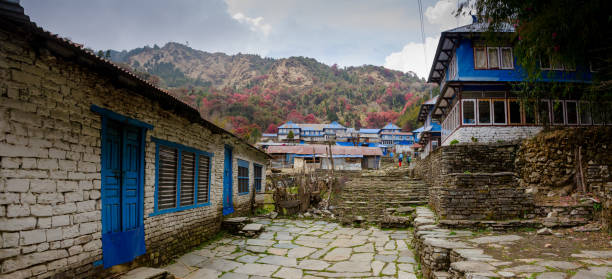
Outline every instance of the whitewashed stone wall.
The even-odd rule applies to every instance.
[[[100,148],[101,117],[90,110],[92,104],[153,125],[154,129],[147,132],[146,142],[144,192],[144,219],[147,254],[138,260],[156,265],[168,262],[175,254],[180,253],[199,243],[218,230],[220,226],[222,201],[224,144],[234,146],[234,207],[247,209],[250,195],[237,196],[237,157],[250,162],[250,187],[253,191],[253,161],[265,166],[267,160],[263,154],[255,151],[229,135],[213,134],[206,128],[161,108],[157,102],[114,86],[109,79],[73,63],[63,61],[42,48],[38,55],[22,37],[12,32],[0,31],[0,138],[0,278],[88,277],[101,276],[101,267],[94,268],[92,264],[102,258],[101,227],[101,165]],[[213,153],[211,183],[211,206],[155,216],[150,216],[154,209],[155,173],[155,144],[151,140],[152,136]]]
[[[472,137],[483,143],[494,143],[500,141],[511,141],[533,137],[544,128],[540,126],[475,126],[473,127],[461,127],[456,130],[449,136],[442,140],[442,145],[445,146],[450,144],[450,142],[456,139],[461,143],[468,143],[472,142]]]

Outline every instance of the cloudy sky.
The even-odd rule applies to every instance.
[[[426,77],[437,45],[440,31],[470,23],[470,18],[454,18],[451,13],[457,6],[457,0],[423,0],[427,55],[425,60],[421,35],[417,0],[206,0],[93,0],[89,1],[77,0],[22,0],[21,4],[32,20],[47,30],[64,36],[93,49],[110,49],[121,50],[157,44],[161,46],[170,41],[185,43],[196,49],[212,52],[222,52],[230,54],[241,52],[276,58],[295,56],[311,57],[329,65],[336,63],[342,66],[357,66],[365,64],[380,65],[402,71],[413,71],[422,77]]]

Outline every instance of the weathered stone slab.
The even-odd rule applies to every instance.
[[[232,272],[250,275],[265,276],[271,276],[274,272],[280,268],[279,266],[267,264],[251,263],[238,267]]]
[[[190,273],[187,277],[186,275],[185,279],[191,279],[210,278],[217,278],[223,273],[219,271],[211,269],[203,268],[202,268]]]
[[[330,264],[324,261],[318,260],[304,260],[300,261],[297,267],[301,269],[308,270],[316,270],[318,271],[323,270],[330,266]]]
[[[264,246],[269,247],[275,244],[276,242],[272,240],[258,239],[248,239],[247,241],[247,245]]]
[[[303,271],[299,269],[286,267],[283,267],[277,271],[273,276],[275,277],[287,279],[301,279],[303,274]]]
[[[561,272],[545,272],[540,274],[535,278],[538,279],[564,279],[566,278],[566,274]]]
[[[284,257],[282,256],[268,255],[256,261],[259,263],[270,264],[274,265],[290,267],[294,267],[298,265],[295,258]]]
[[[543,272],[547,270],[546,268],[538,265],[522,265],[513,267],[507,268],[506,268],[502,271],[505,271],[517,273],[532,273]]]
[[[554,268],[564,270],[569,270],[576,269],[581,267],[581,265],[575,263],[564,261],[540,261],[535,264],[542,266]]]
[[[289,251],[287,255],[288,257],[293,258],[301,258],[306,257],[318,250],[317,249],[308,247],[297,247],[290,250]]]
[[[523,238],[517,235],[500,235],[496,236],[488,236],[471,239],[468,241],[480,244],[498,243],[501,242],[511,242],[516,241],[521,239]]]
[[[331,271],[338,272],[346,272],[357,273],[370,272],[371,268],[370,265],[365,264],[362,262],[343,261],[341,262],[336,263],[327,270]]]
[[[460,262],[455,262],[450,265],[452,269],[456,270],[463,273],[468,272],[483,272],[496,270],[497,269],[493,266],[485,262],[477,261],[458,261]]]
[[[352,248],[335,248],[327,254],[325,255],[324,260],[329,261],[341,261],[348,260],[350,257],[352,252]]]

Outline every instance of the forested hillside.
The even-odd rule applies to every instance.
[[[358,67],[340,68],[336,65],[328,66],[311,58],[295,57],[281,59],[263,58],[257,55],[242,54],[232,55],[199,51],[177,43],[169,43],[162,47],[154,46],[119,52],[111,50],[106,53],[113,61],[155,84],[166,89],[179,98],[197,108],[204,117],[252,142],[256,141],[263,132],[275,132],[277,126],[287,121],[315,123],[337,121],[346,126],[379,128],[388,122],[393,122],[408,130],[415,128],[418,106],[433,88],[413,73],[404,73],[376,66],[366,65]]]

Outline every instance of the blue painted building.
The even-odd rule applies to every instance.
[[[438,96],[437,96],[423,103],[420,108],[418,118],[419,121],[424,123],[424,125],[415,131],[415,140],[419,145],[419,153],[422,158],[426,157],[429,153],[439,147],[441,143],[441,126],[438,120],[433,117],[433,110],[434,106],[438,99]]]
[[[526,76],[524,69],[517,65],[513,50],[514,43],[509,36],[515,29],[508,24],[497,30],[502,38],[507,35],[508,40],[503,43],[489,43],[483,35],[489,26],[485,23],[476,22],[471,24],[442,32],[440,38],[428,80],[440,84],[440,96],[436,101],[432,110],[432,118],[440,120],[441,132],[440,144],[447,145],[454,140],[461,142],[477,141],[482,142],[492,142],[512,140],[529,137],[540,131],[544,125],[600,125],[612,122],[607,112],[611,104],[594,105],[581,99],[581,92],[573,92],[566,99],[560,100],[545,99],[524,101],[519,99],[513,86],[525,80]],[[564,65],[549,58],[544,58],[539,61],[542,72],[541,82],[551,84],[555,82],[573,83],[578,85],[590,83],[593,75],[589,68],[582,65]],[[432,131],[437,127],[432,125]]]

